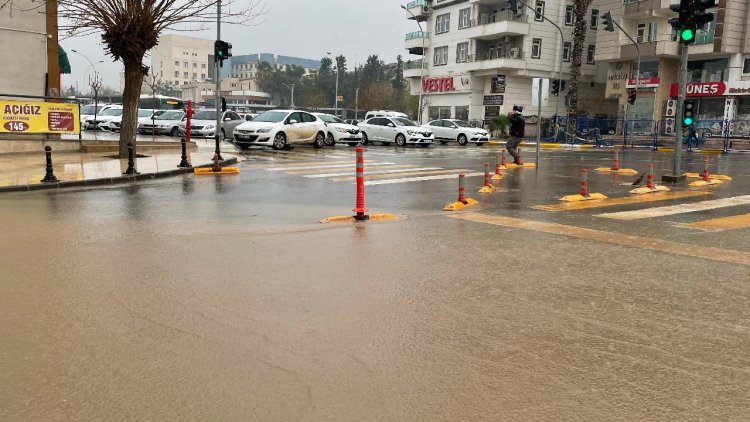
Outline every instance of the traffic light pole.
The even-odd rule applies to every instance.
[[[678,94],[675,137],[673,171],[671,175],[663,175],[662,179],[664,182],[675,183],[681,182],[686,180],[686,176],[681,172],[681,154],[683,131],[684,106],[686,95],[687,69],[688,61],[688,45],[680,42],[681,48],[681,58],[678,76]]]
[[[219,161],[223,161],[220,151],[221,121],[222,111],[221,111],[220,88],[221,79],[220,70],[220,62],[216,54],[218,52],[214,51],[215,69],[215,97],[216,115],[215,138],[215,153]],[[217,40],[221,40],[221,0],[217,0]]]
[[[637,56],[637,60],[635,80],[635,92],[636,94],[635,99],[632,105],[634,106],[637,99],[640,77],[640,52],[638,44],[616,21],[612,20],[612,23],[624,34],[628,37],[635,47]],[[627,127],[628,115],[631,107],[626,100],[624,116],[623,133],[623,149],[627,149]],[[627,84],[626,89],[627,91]]]

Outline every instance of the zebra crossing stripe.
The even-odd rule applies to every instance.
[[[302,166],[291,168],[289,166],[281,167],[277,167],[267,168],[266,171],[276,171],[299,170],[313,170],[317,169],[338,168],[343,168],[354,167],[356,163],[351,163],[347,164],[328,164],[324,165]],[[389,165],[393,165],[396,163],[388,162],[384,162],[380,163],[365,163],[367,167],[376,166]]]
[[[369,181],[365,181],[364,185],[377,185],[394,184],[423,181],[436,180],[453,179],[457,179],[457,174],[452,174],[438,175],[417,177],[405,178],[392,179]],[[465,177],[475,177],[482,176],[485,174],[482,172],[473,173],[465,174]]]
[[[622,220],[632,220],[650,218],[655,218],[677,214],[696,212],[728,207],[750,204],[750,195],[740,196],[699,202],[646,209],[602,214],[595,215],[599,217]]]
[[[398,173],[408,171],[415,171],[438,170],[442,168],[435,167],[411,168],[403,168],[383,170],[368,171],[365,173],[365,177],[372,174],[377,174]],[[343,173],[338,173],[316,174],[303,176],[306,178],[321,178],[332,177],[347,176],[351,175],[351,172],[347,172]],[[407,167],[405,166],[399,166],[402,167]]]

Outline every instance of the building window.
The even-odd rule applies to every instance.
[[[744,61],[743,68],[743,73],[750,73],[750,58],[746,58]]]
[[[188,62],[184,62],[184,66],[186,69],[189,65],[189,63]]]
[[[637,25],[636,36],[636,43],[655,42],[657,37],[658,29],[658,23],[654,21],[655,22],[641,23]]]
[[[533,38],[532,43],[532,47],[531,58],[535,59],[539,59],[541,54],[542,39],[538,38]]]
[[[446,65],[448,60],[448,46],[444,46],[442,47],[436,47],[434,50],[434,65]]]
[[[572,43],[570,42],[564,42],[563,51],[563,61],[568,62],[572,61],[571,60]]]
[[[639,43],[643,43],[644,41],[646,24],[642,23],[641,23],[637,25],[636,36],[636,42]]]
[[[572,5],[567,5],[566,7],[565,20],[565,25],[568,26],[572,26],[574,23],[574,6]]]
[[[588,45],[587,58],[586,63],[589,64],[595,64],[594,55],[595,57],[595,45]]]
[[[429,109],[429,120],[447,119],[451,119],[451,106],[430,106]]]
[[[205,69],[206,68],[206,64],[204,63],[202,63],[201,66],[202,69]]]
[[[201,79],[205,79],[206,78],[206,74],[205,73],[201,73]]]
[[[465,42],[457,44],[456,63],[462,62],[466,62],[468,59],[468,50],[469,44],[468,42]]]
[[[174,63],[175,66],[179,66],[180,64],[180,63],[177,59]]]
[[[653,42],[657,41],[658,26],[658,22],[654,21],[648,23],[648,40],[649,42]]]
[[[188,77],[188,72],[184,72],[183,75],[184,78],[188,78],[189,76]]]
[[[175,77],[179,77],[179,71],[175,71],[174,74]]]
[[[193,73],[192,76],[193,79],[196,79],[197,77],[197,73]]]
[[[160,73],[160,77],[164,78],[163,77],[163,71],[158,72]]]
[[[461,29],[466,28],[470,26],[470,14],[471,10],[470,8],[467,8],[459,10],[459,18],[458,29]]]
[[[163,61],[160,61],[160,67],[163,67]]]
[[[545,2],[543,1],[537,0],[535,4],[535,13],[534,20],[536,21],[540,21],[540,22],[544,20]]]
[[[193,63],[193,68],[197,68],[197,63]]]
[[[436,21],[436,26],[435,33],[438,34],[445,33],[449,31],[450,21],[450,14],[445,14],[437,16]]]
[[[592,9],[591,14],[590,28],[593,29],[597,29],[598,21],[598,17],[599,13],[598,9]]]

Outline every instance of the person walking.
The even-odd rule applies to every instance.
[[[506,149],[514,159],[514,164],[519,164],[517,148],[524,136],[525,128],[525,121],[522,114],[523,110],[523,107],[518,105],[513,105],[513,109],[508,115],[510,126],[510,137],[507,142]]]

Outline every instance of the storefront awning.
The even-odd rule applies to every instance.
[[[64,49],[58,45],[58,61],[60,69],[60,74],[71,74],[71,66],[69,61],[68,56]]]

